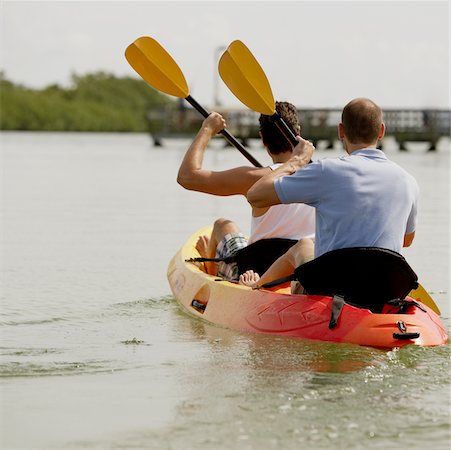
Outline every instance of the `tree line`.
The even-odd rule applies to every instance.
[[[4,74],[0,74],[0,130],[50,131],[98,131],[121,132],[127,131],[136,132],[149,131],[149,122],[146,116],[149,109],[165,105],[176,108],[176,102],[165,95],[158,92],[142,80],[129,77],[120,78],[104,72],[99,72],[81,76],[73,75],[70,88],[64,88],[57,85],[51,85],[41,90],[31,89],[7,80]]]

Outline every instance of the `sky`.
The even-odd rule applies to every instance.
[[[212,105],[215,93],[224,106],[238,106],[239,102],[218,77],[217,62],[222,50],[235,39],[240,39],[249,47],[268,77],[275,99],[289,101],[300,107],[341,107],[353,98],[364,96],[387,108],[450,108],[450,1],[209,1],[8,1],[0,0],[0,68],[9,80],[39,89],[50,84],[69,86],[72,74],[81,75],[101,70],[120,76],[137,76],[124,57],[124,49],[139,36],[152,36],[170,53],[186,77],[191,95],[204,106]]]

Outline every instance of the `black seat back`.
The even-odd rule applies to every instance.
[[[233,259],[237,263],[240,274],[248,270],[253,270],[261,275],[270,267],[275,260],[288,251],[297,241],[295,240],[280,238],[271,238],[259,240],[238,251],[236,255],[229,259]]]
[[[331,251],[309,262],[298,267],[295,271],[295,279],[298,279],[308,293],[312,294],[332,296],[337,295],[343,296],[346,302],[378,312],[382,310],[383,305],[388,301],[394,299],[404,299],[407,294],[418,286],[417,276],[402,255],[390,250],[379,248],[358,247]]]

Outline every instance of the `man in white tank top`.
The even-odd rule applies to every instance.
[[[244,166],[222,171],[212,171],[203,168],[203,156],[210,139],[227,126],[221,114],[213,112],[204,121],[198,133],[187,151],[180,167],[177,179],[178,183],[187,189],[220,196],[239,195],[246,197],[248,191],[255,182],[290,159],[292,155],[292,146],[268,116],[260,115],[260,137],[273,162],[273,166],[261,168]],[[248,241],[233,221],[224,218],[216,219],[211,236],[201,236],[196,247],[203,258],[223,258],[234,255],[237,251],[258,240],[272,238],[283,238],[297,240],[305,238],[313,256],[313,241],[315,229],[315,209],[303,203],[260,208],[252,207],[251,235]],[[296,108],[288,102],[276,102],[276,110],[296,136],[300,134],[300,127]],[[235,263],[229,264],[208,262],[207,267],[208,272],[236,282],[239,277],[238,269]]]

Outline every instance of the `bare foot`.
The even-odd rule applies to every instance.
[[[249,287],[256,288],[258,287],[258,282],[260,279],[260,275],[252,270],[249,270],[240,275],[239,280],[239,284],[241,284]]]
[[[206,258],[208,257],[208,247],[210,239],[208,236],[202,235],[204,236],[199,236],[198,240],[195,247],[199,253],[201,257]]]

